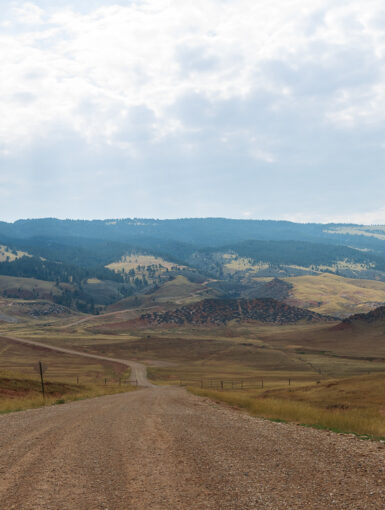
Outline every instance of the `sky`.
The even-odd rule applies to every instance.
[[[32,1],[0,0],[0,221],[37,217],[90,218],[151,217],[161,218],[196,217],[258,218],[324,222],[385,223],[385,4],[380,0],[159,0],[38,0]]]

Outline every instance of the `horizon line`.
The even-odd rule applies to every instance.
[[[269,218],[247,218],[215,216],[205,216],[200,217],[196,216],[187,217],[162,217],[121,217],[99,218],[84,218],[47,216],[45,217],[39,217],[19,218],[11,220],[0,220],[0,223],[13,224],[23,221],[40,221],[45,220],[68,221],[82,221],[87,222],[98,221],[102,222],[113,221],[117,222],[118,221],[169,221],[192,220],[219,220],[251,222],[281,222],[305,225],[315,224],[320,225],[340,225],[363,226],[385,226],[385,224],[379,223],[357,223],[346,221],[301,221],[284,218],[273,219]]]

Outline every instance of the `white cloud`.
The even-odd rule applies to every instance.
[[[17,4],[9,21],[26,23],[24,27],[0,35],[0,54],[3,76],[0,83],[0,142],[9,146],[29,143],[36,138],[48,136],[55,125],[61,123],[89,141],[98,143],[102,140],[113,143],[115,135],[132,107],[142,105],[154,114],[152,136],[156,137],[182,127],[180,119],[171,117],[168,108],[186,94],[198,94],[213,103],[232,98],[244,98],[257,91],[268,91],[272,96],[271,108],[276,111],[295,105],[300,109],[303,99],[295,84],[285,84],[285,75],[279,80],[265,72],[267,63],[280,61],[295,74],[310,63],[323,69],[316,79],[322,81],[339,64],[332,61],[333,54],[342,48],[363,49],[369,57],[377,59],[381,73],[369,87],[347,81],[336,85],[326,98],[321,97],[319,107],[314,114],[340,126],[351,126],[364,120],[383,118],[385,96],[383,84],[384,31],[375,23],[382,12],[382,2],[373,0],[365,3],[354,1],[337,2],[321,0],[304,0],[257,2],[250,0],[198,0],[192,3],[185,0],[148,0],[102,7],[84,13],[76,11],[76,2],[72,7],[43,9],[33,2]],[[264,159],[274,159],[263,147],[253,153]],[[27,94],[31,97],[28,103],[19,100]],[[81,106],[88,102],[94,106],[88,110]]]
[[[317,217],[321,221],[340,219],[372,222],[382,218],[385,154],[383,150],[385,107],[385,9],[381,0],[311,0],[132,0],[54,0],[3,0],[0,15],[0,177],[7,176],[2,194],[18,198],[1,203],[18,217],[20,204],[44,215],[66,215],[75,189],[82,190],[81,209],[74,205],[73,214],[100,216],[101,201],[106,215],[240,215],[281,217],[283,213],[304,221]],[[352,203],[361,211],[376,209],[373,213],[348,213]]]
[[[16,21],[27,24],[38,24],[42,23],[43,19],[44,11],[36,5],[27,1],[26,3],[22,3],[19,7],[14,7],[13,11]]]

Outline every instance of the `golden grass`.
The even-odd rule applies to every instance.
[[[270,264],[263,262],[255,262],[249,258],[240,257],[237,255],[229,253],[223,254],[223,258],[226,262],[225,261],[224,267],[226,271],[232,273],[240,271],[246,271],[254,273],[258,273],[260,271],[268,268]]]
[[[70,385],[79,382],[86,385],[101,384],[105,378],[117,381],[127,373],[125,366],[111,362],[88,359],[79,356],[56,352],[16,343],[0,337],[0,373],[22,374],[27,379],[34,380],[38,374],[38,362],[41,360],[46,371],[46,376],[49,381],[65,383]],[[63,334],[61,345],[67,345]],[[43,340],[42,336],[36,339]],[[32,334],[29,338],[33,339]]]
[[[119,261],[111,263],[105,267],[117,272],[123,271],[127,273],[133,269],[135,272],[135,276],[140,278],[145,277],[149,281],[154,280],[163,274],[173,270],[181,270],[186,267],[169,261],[168,261],[160,257],[150,255],[138,254],[130,254],[122,257]]]
[[[273,419],[280,419],[359,434],[385,436],[384,425],[385,394],[384,374],[350,377],[370,372],[385,371],[385,341],[383,325],[349,329],[336,329],[330,324],[309,324],[276,326],[254,323],[230,324],[219,327],[204,327],[136,328],[128,323],[121,329],[107,333],[96,329],[95,324],[82,323],[69,330],[59,329],[60,319],[57,324],[32,321],[28,323],[1,325],[4,334],[27,338],[56,345],[67,346],[120,359],[135,359],[150,364],[155,359],[157,365],[149,369],[149,376],[159,384],[193,384],[196,392],[245,408],[254,414]],[[0,368],[17,369],[28,377],[37,376],[34,366],[39,358],[48,364],[47,377],[52,381],[74,384],[79,374],[81,384],[90,388],[91,397],[94,384],[106,377],[117,380],[122,367],[109,362],[104,363],[17,345],[3,339],[0,343]],[[257,386],[247,391],[211,391],[208,380],[218,387],[218,381],[246,381],[261,379],[265,380],[263,390]],[[98,322],[107,324],[111,321],[122,321],[121,317],[99,317]],[[184,282],[177,279],[173,286],[184,288]],[[202,379],[204,388],[200,389]]]
[[[45,381],[45,387],[46,393],[45,398],[43,398],[40,381],[36,379],[25,379],[20,376],[16,377],[8,373],[8,377],[0,377],[0,413],[5,413],[36,408],[49,405],[62,404],[73,401],[82,399],[91,398],[119,393],[132,391],[137,389],[127,383],[129,374],[127,374],[122,384],[118,384],[116,381],[98,384],[92,383],[76,385],[60,382]]]
[[[17,250],[16,249],[14,254],[9,247],[4,245],[0,245],[0,262],[9,261],[11,262],[15,260],[24,256],[32,257],[29,253]]]
[[[170,270],[174,267],[182,268],[177,264],[168,261],[160,257],[153,256],[149,255],[138,254],[124,255],[121,260],[117,262],[112,263],[106,266],[112,270],[117,271],[124,269],[127,271],[134,269],[134,270],[139,266],[163,266],[163,270],[166,268]]]
[[[214,391],[197,387],[190,387],[191,391],[198,395],[208,397],[235,406],[244,408],[253,415],[271,419],[287,421],[347,433],[372,436],[378,438],[385,438],[385,373],[334,381],[325,381],[319,384],[314,384],[292,389],[284,388],[265,391],[261,390],[241,391]]]
[[[97,278],[89,278],[87,281],[88,284],[99,284],[103,283],[102,280],[101,280]]]
[[[345,316],[355,313],[366,312],[376,307],[380,303],[385,302],[385,283],[376,281],[346,278],[328,273],[324,273],[320,275],[313,275],[285,278],[285,281],[293,285],[292,296],[295,304],[323,314]]]
[[[179,274],[177,277],[163,284],[159,289],[155,291],[152,295],[155,299],[159,300],[159,298],[175,299],[187,297],[193,295],[202,289],[202,285],[190,282],[187,278]]]

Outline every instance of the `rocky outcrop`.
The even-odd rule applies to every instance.
[[[152,324],[172,324],[181,325],[185,324],[200,325],[221,325],[233,320],[244,321],[257,321],[269,323],[284,324],[295,323],[301,321],[315,321],[319,322],[323,321],[334,320],[332,318],[315,313],[308,310],[291,306],[270,298],[263,298],[261,299],[208,299],[189,305],[184,306],[173,311],[151,313],[142,315],[141,319],[146,322]]]

